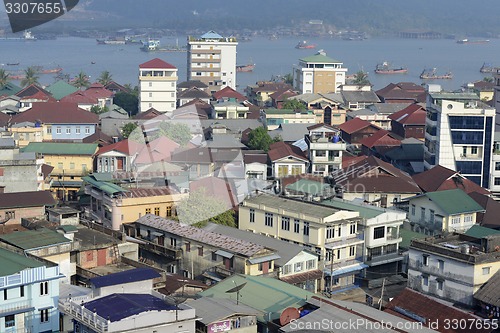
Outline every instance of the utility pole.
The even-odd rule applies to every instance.
[[[333,297],[332,296],[333,278],[333,269],[334,255],[334,251],[332,248],[330,253],[331,255],[330,262],[331,260],[330,275],[330,287],[329,298]]]
[[[384,277],[382,285],[381,294],[380,299],[379,310],[381,310],[383,302],[384,291],[385,283],[385,277]]]

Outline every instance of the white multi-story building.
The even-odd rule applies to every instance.
[[[500,131],[499,133],[495,133],[493,154],[492,157],[492,168],[490,186],[489,190],[493,192],[494,196],[498,199],[500,196]],[[494,99],[494,103],[496,111],[499,112],[500,108],[500,71],[494,75],[495,77]]]
[[[139,102],[140,112],[144,112],[152,108],[153,108],[161,112],[168,112],[172,111],[176,108],[177,96],[177,86],[178,76],[176,67],[158,58],[156,58],[139,65]]]
[[[218,91],[226,87],[230,87],[236,90],[236,50],[238,43],[235,37],[223,37],[212,30],[199,37],[188,36],[187,45],[187,80],[198,80],[208,85],[207,92],[212,93]]]
[[[346,144],[340,137],[340,130],[334,128],[325,124],[316,124],[308,127],[309,132],[305,139],[308,147],[310,166],[310,173],[317,175],[326,176],[335,171],[341,169],[342,165],[342,154],[346,149]]]
[[[293,82],[294,88],[302,94],[309,93],[336,93],[340,92],[340,87],[345,84],[346,73],[348,69],[342,67],[343,63],[340,61],[328,57],[324,51],[320,50],[318,53],[312,56],[299,59],[299,64],[293,67]]]
[[[59,266],[47,261],[38,260],[0,248],[0,293],[1,297],[0,308],[0,332],[59,332],[59,313],[58,309],[59,287],[59,280],[62,276],[59,271]]]
[[[482,102],[477,94],[470,92],[442,92],[440,85],[429,85],[427,97],[427,111],[424,156],[424,166],[426,170],[438,165],[457,171],[484,188],[490,188],[494,130],[496,113],[495,109]]]

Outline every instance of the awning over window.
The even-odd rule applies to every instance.
[[[358,263],[360,264],[357,264],[346,267],[335,269],[331,273],[330,269],[324,269],[324,272],[326,276],[330,276],[330,274],[333,276],[337,276],[355,272],[357,271],[361,271],[363,269],[368,267],[369,266],[363,263]]]
[[[278,259],[282,258],[280,256],[276,254],[266,256],[257,258],[252,258],[248,260],[250,264],[256,264],[266,262],[277,259]]]
[[[232,255],[232,253],[221,250],[218,250],[214,253],[221,256],[225,258],[231,259],[234,255],[233,253]]]

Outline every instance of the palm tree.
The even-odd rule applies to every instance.
[[[5,70],[6,69],[0,69],[0,88],[2,88],[7,85],[10,80],[9,75]]]
[[[359,70],[355,75],[353,80],[353,84],[361,86],[371,85],[370,81],[368,79],[368,75],[366,72]]]
[[[39,80],[38,71],[33,67],[28,67],[24,72],[24,77],[21,81],[21,86],[24,87],[34,84],[37,85],[39,85],[38,78]]]
[[[97,81],[104,86],[105,86],[112,82],[112,76],[109,71],[103,71],[100,75]]]
[[[88,76],[82,71],[73,79],[72,84],[72,85],[78,88],[86,88],[90,86],[90,81]]]

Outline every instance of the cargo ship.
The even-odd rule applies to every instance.
[[[306,41],[301,41],[294,47],[297,49],[312,49],[316,48],[316,45],[314,44],[310,44]]]
[[[452,73],[451,72],[447,72],[447,73],[441,75],[436,73],[436,68],[431,68],[433,69],[424,69],[420,75],[420,78],[423,79],[452,79],[453,77]]]
[[[406,74],[408,71],[408,69],[403,67],[393,67],[387,62],[385,61],[377,65],[375,71],[376,74]]]
[[[237,65],[236,67],[236,71],[239,72],[252,72],[254,70],[255,66],[255,64],[249,63],[245,65]]]

